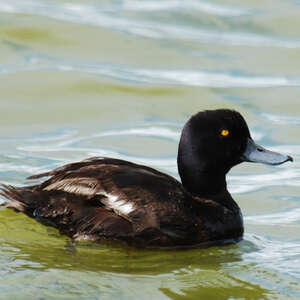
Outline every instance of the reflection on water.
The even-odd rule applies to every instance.
[[[111,156],[149,165],[178,178],[176,159],[179,136],[183,125],[188,117],[199,110],[225,107],[240,110],[249,123],[253,138],[266,147],[291,155],[296,161],[277,167],[244,164],[233,169],[228,176],[229,189],[241,207],[244,215],[246,233],[243,241],[235,245],[202,249],[176,250],[142,250],[115,243],[73,243],[54,229],[43,226],[23,215],[0,208],[0,299],[252,299],[299,299],[300,221],[299,199],[300,159],[299,131],[300,39],[299,3],[295,1],[261,1],[259,5],[252,1],[161,0],[84,1],[12,0],[0,4],[0,88],[0,179],[2,183],[19,185],[30,184],[25,178],[33,174],[50,170],[63,164],[93,156]]]
[[[98,278],[98,284],[94,287],[102,295],[108,294],[112,295],[111,289],[116,289],[120,292],[130,295],[141,296],[141,291],[136,291],[136,286],[145,286],[147,293],[155,294],[160,297],[164,294],[176,296],[201,295],[209,294],[214,290],[217,295],[234,295],[238,297],[250,296],[254,299],[259,299],[272,292],[267,289],[260,288],[259,285],[249,283],[240,279],[233,274],[230,266],[235,265],[234,270],[243,260],[243,256],[258,251],[258,246],[251,242],[246,240],[238,244],[224,247],[216,247],[205,249],[175,250],[157,251],[132,248],[114,242],[101,244],[89,243],[73,244],[62,237],[53,229],[46,230],[43,226],[21,216],[28,225],[28,229],[23,229],[25,236],[19,233],[19,238],[15,241],[7,235],[2,240],[6,240],[2,248],[2,257],[13,258],[13,262],[9,260],[4,263],[5,272],[13,272],[16,281],[30,270],[34,289],[44,280],[49,280],[53,275],[61,283],[57,286],[63,286],[67,290],[66,283],[71,280],[73,286],[78,280],[78,276],[83,272],[88,275],[89,281],[83,280],[82,284],[85,289]],[[6,216],[7,227],[11,230],[11,223],[14,216],[12,212],[5,212]],[[252,288],[246,292],[237,287],[242,285]],[[30,227],[35,228],[30,235],[25,233]],[[102,287],[108,284],[110,288],[108,291],[103,291]],[[248,267],[240,265],[241,271],[246,272]],[[51,286],[54,280],[49,281]]]

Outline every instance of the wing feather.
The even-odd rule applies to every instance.
[[[77,177],[75,178],[68,178],[53,182],[43,188],[44,191],[60,190],[69,193],[88,196],[93,196],[97,193],[98,181],[97,179],[89,177]]]
[[[182,188],[179,182],[175,179],[154,169],[148,167],[117,159],[96,157],[79,162],[65,165],[50,172],[31,176],[30,178],[38,178],[44,176],[50,176],[50,178],[38,185],[36,189],[48,193],[63,192],[70,195],[70,199],[73,197],[80,197],[84,201],[94,202],[96,206],[101,206],[101,209],[115,214],[130,222],[135,232],[141,232],[148,228],[160,228],[160,220],[164,213],[168,219],[176,211],[183,208],[180,202],[184,198]]]

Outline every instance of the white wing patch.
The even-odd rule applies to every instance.
[[[102,195],[106,197],[106,198],[100,201],[104,204],[105,204],[106,207],[111,209],[115,211],[117,213],[121,215],[127,215],[134,211],[135,209],[134,204],[121,199],[116,195],[111,194],[104,192],[100,192],[102,193],[98,193],[98,195]]]
[[[44,190],[48,191],[55,190],[59,190],[64,191],[70,193],[88,196],[102,195],[104,198],[100,200],[107,208],[112,210],[116,213],[120,215],[126,216],[135,210],[135,205],[132,203],[125,200],[120,199],[119,195],[113,194],[108,193],[103,191],[97,193],[97,189],[99,191],[98,181],[91,178],[81,178],[77,178],[63,179],[57,182],[55,182],[45,187]]]

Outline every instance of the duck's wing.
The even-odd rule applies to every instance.
[[[57,227],[64,225],[66,229],[69,223],[74,224],[73,232],[87,232],[94,233],[103,227],[104,219],[109,225],[110,231],[119,230],[127,234],[138,234],[150,228],[161,230],[160,221],[164,220],[169,224],[169,218],[176,215],[184,205],[184,192],[180,183],[175,179],[165,174],[148,167],[139,165],[125,161],[109,158],[93,158],[81,162],[69,164],[50,172],[31,176],[32,179],[50,175],[49,179],[36,186],[24,188],[5,187],[1,194],[13,201],[14,208],[25,212],[35,217],[58,223]]]
[[[2,184],[0,194],[11,201],[1,204],[7,208],[11,208],[18,212],[23,212],[44,224],[58,228],[61,232],[66,234],[78,241],[87,240],[97,240],[103,238],[117,238],[121,239],[131,236],[133,231],[132,224],[128,221],[113,212],[102,207],[100,202],[90,201],[80,195],[58,191],[45,191],[41,190],[35,186],[29,187],[14,187]]]
[[[86,197],[86,198],[101,202],[102,206],[108,210],[112,210],[117,214],[130,221],[136,221],[139,216],[146,214],[149,216],[153,215],[153,212],[158,211],[163,208],[168,210],[172,208],[172,202],[177,203],[173,196],[182,197],[183,191],[180,183],[172,177],[168,175],[151,168],[122,160],[109,158],[98,158],[96,157],[77,163],[66,165],[51,172],[51,178],[41,184],[39,188],[45,191],[61,191]],[[154,226],[156,221],[152,220],[146,221]]]

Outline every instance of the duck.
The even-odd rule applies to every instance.
[[[51,171],[31,176],[27,179],[37,179],[47,177],[43,182],[33,185],[18,187],[1,184],[0,195],[6,199],[3,206],[25,214],[48,226],[56,227],[61,233],[71,237],[73,241],[108,241],[115,240],[139,247],[154,248],[187,247],[234,243],[241,240],[244,232],[243,219],[241,210],[227,189],[226,175],[231,168],[243,162],[263,163],[270,165],[278,165],[294,160],[291,156],[267,150],[255,143],[251,136],[247,123],[238,111],[227,109],[200,111],[189,118],[183,128],[179,143],[177,160],[178,170],[181,182],[169,175],[147,166],[119,159],[107,157],[94,157],[61,166]]]

